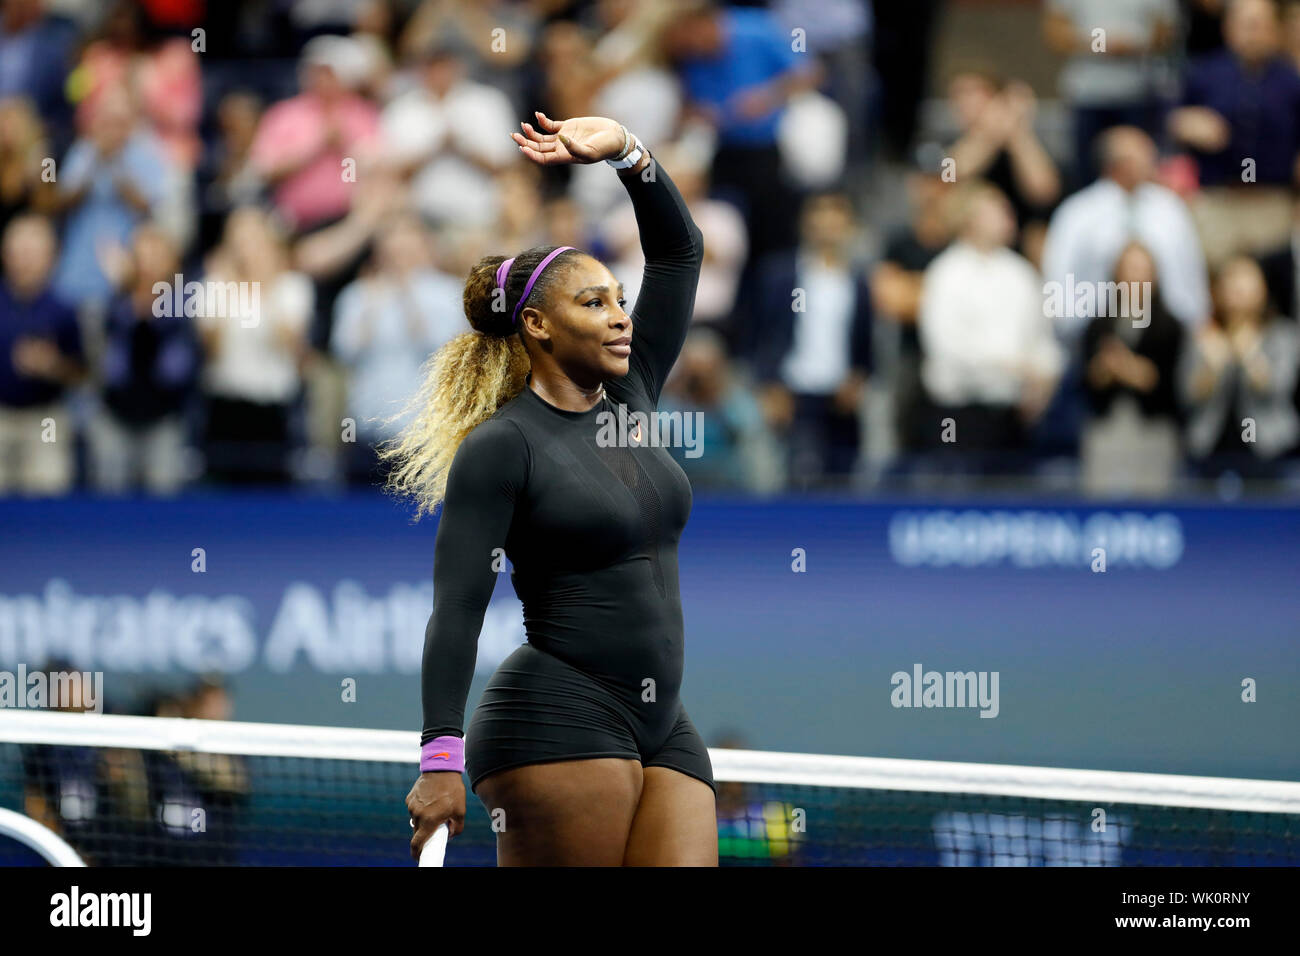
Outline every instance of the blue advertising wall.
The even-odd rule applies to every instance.
[[[679,552],[687,634],[686,707],[708,740],[736,731],[755,749],[1300,779],[1300,507],[1232,506],[1103,507],[1070,503],[786,500],[746,502],[698,497]],[[179,686],[202,671],[224,671],[234,687],[237,719],[419,729],[419,658],[432,594],[431,571],[435,519],[412,526],[406,509],[379,497],[310,498],[252,495],[155,500],[0,501],[0,670],[37,667],[51,654],[105,674],[106,695],[121,707],[149,688]],[[996,671],[998,707],[901,707],[894,674]],[[503,573],[484,625],[471,708],[492,669],[524,637],[518,603]],[[343,699],[348,678],[355,682],[355,702]]]

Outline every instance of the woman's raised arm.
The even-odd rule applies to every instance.
[[[703,256],[703,238],[677,188],[666,173],[653,159],[640,173],[628,171],[619,174],[632,201],[645,260],[643,278],[633,311],[633,344],[630,370],[640,375],[649,397],[656,406],[663,385],[677,358],[691,322]]]
[[[632,315],[634,338],[629,372],[638,378],[652,403],[657,404],[662,387],[679,353],[691,321],[703,254],[703,238],[675,184],[642,145],[643,156],[633,167],[617,171],[634,206],[645,263],[642,283]],[[559,122],[537,112],[539,130],[523,122],[523,132],[512,135],[526,157],[540,165],[587,164],[618,158],[628,144],[622,124],[604,117],[579,117]]]

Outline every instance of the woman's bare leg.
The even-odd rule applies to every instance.
[[[600,758],[535,764],[491,774],[479,782],[476,792],[497,829],[497,858],[498,866],[621,866],[642,789],[642,767],[636,759]]]
[[[623,863],[628,866],[718,866],[717,818],[713,789],[698,779],[664,767],[644,768],[644,782],[629,836]]]

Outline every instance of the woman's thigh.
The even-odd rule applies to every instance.
[[[643,769],[636,759],[596,758],[533,764],[489,774],[478,782],[475,792],[488,812],[497,833],[498,866],[621,866],[642,792]]]
[[[718,837],[715,798],[712,788],[699,779],[666,767],[653,766],[644,768],[644,779],[627,843],[623,864],[627,866],[718,866]]]

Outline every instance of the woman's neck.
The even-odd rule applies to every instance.
[[[589,410],[597,405],[604,395],[604,383],[601,382],[590,388],[582,386],[565,376],[539,377],[535,370],[530,378],[528,387],[550,404],[562,410],[580,412]]]
[[[1225,311],[1223,317],[1223,325],[1230,331],[1238,328],[1254,326],[1260,324],[1260,313],[1252,309]]]

